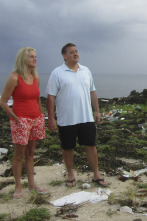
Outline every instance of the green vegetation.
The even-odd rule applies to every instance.
[[[123,194],[122,192],[121,195],[119,197],[114,195],[114,193],[111,193],[108,199],[108,203],[111,205],[116,204],[120,204],[120,206],[129,206],[129,207],[138,205],[138,203],[136,197],[137,190],[135,188],[135,190],[131,188],[128,188],[127,191],[126,190]]]
[[[54,186],[59,186],[64,182],[59,180],[58,180],[54,180],[50,182],[49,185]]]
[[[6,213],[2,213],[1,215],[0,213],[0,221],[4,221],[7,220],[7,219],[10,215]]]
[[[0,197],[1,201],[0,199],[1,202],[5,202],[11,200],[12,200],[12,195],[14,191],[12,189],[8,194],[0,193]]]
[[[33,204],[39,205],[46,204],[47,204],[49,199],[49,195],[48,194],[46,195],[42,195],[38,193],[35,191],[31,191],[31,196],[29,200],[30,203]]]
[[[97,126],[96,137],[96,146],[98,150],[99,156],[99,161],[101,169],[103,169],[108,172],[110,168],[111,169],[115,169],[115,167],[124,166],[126,165],[116,158],[123,157],[132,158],[132,157],[136,159],[140,158],[147,162],[147,154],[143,147],[147,146],[147,137],[146,132],[143,131],[139,124],[146,124],[145,117],[147,110],[147,103],[145,102],[146,90],[140,93],[133,91],[128,98],[116,99],[109,100],[109,102],[103,102],[100,98],[99,100],[100,108],[102,116],[101,124]],[[39,147],[46,148],[45,156],[52,160],[52,162],[62,162],[62,157],[58,132],[50,132],[47,127],[47,121],[46,123],[46,135],[47,139],[44,140],[39,143]],[[75,161],[74,166],[81,171],[90,171],[91,169],[87,161],[85,151],[85,147],[81,146],[77,143],[75,150]],[[113,121],[109,120],[107,114],[111,111],[115,119]],[[117,117],[116,121],[115,117]]]
[[[18,218],[17,217],[17,221],[45,221],[50,219],[50,215],[49,211],[45,208],[33,208],[35,209],[30,209],[30,210],[26,212],[26,214]]]

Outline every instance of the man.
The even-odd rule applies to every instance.
[[[85,145],[87,157],[90,164],[94,173],[94,177],[92,181],[97,183],[103,186],[107,186],[107,182],[101,177],[98,166],[98,161],[97,152],[95,144],[95,139],[96,131],[94,121],[95,120],[96,124],[99,124],[101,119],[100,115],[97,95],[92,76],[90,70],[86,67],[79,64],[79,56],[78,51],[76,47],[73,43],[68,43],[62,48],[61,52],[65,62],[64,64],[54,69],[49,79],[46,91],[48,95],[47,99],[48,119],[48,127],[51,131],[55,131],[58,124],[59,133],[61,142],[63,159],[68,173],[68,178],[66,181],[66,186],[75,186],[76,182],[73,169],[73,161],[74,157],[73,150],[76,144],[76,140],[77,136],[80,145]],[[54,107],[56,103],[57,123],[54,117]],[[93,118],[92,109],[92,105],[94,109],[94,120]]]

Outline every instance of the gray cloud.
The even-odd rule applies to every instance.
[[[50,73],[53,68],[61,64],[63,61],[60,51],[62,46],[68,42],[74,42],[77,46],[80,53],[80,59],[81,63],[89,67],[95,75],[103,73],[110,74],[114,73],[117,74],[122,73],[129,74],[146,74],[147,41],[147,30],[146,26],[147,22],[147,13],[146,15],[147,4],[146,0],[91,0],[93,1],[85,0],[76,1],[70,0],[20,0],[4,0],[6,1],[0,0],[0,31],[1,29],[0,40],[1,47],[0,60],[1,72],[8,72],[12,69],[17,51],[22,47],[29,46],[36,48],[38,57],[38,71],[44,73]]]

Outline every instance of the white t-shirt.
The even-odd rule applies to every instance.
[[[91,99],[90,92],[96,90],[93,81],[92,75],[89,69],[86,67],[79,64],[79,68],[78,68],[77,72],[75,72],[70,69],[64,64],[60,66],[53,70],[49,79],[46,90],[46,93],[51,95],[56,96],[56,105],[57,123],[60,127],[61,126],[73,125],[81,123],[92,122],[94,121],[92,112]]]

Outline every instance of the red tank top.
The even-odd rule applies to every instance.
[[[34,78],[34,81],[32,85],[28,85],[27,82],[26,84],[20,75],[18,75],[18,85],[15,89],[12,95],[13,101],[13,111],[17,116],[33,118],[33,119],[40,116],[41,112],[39,106],[37,102],[37,99],[40,95],[40,91],[37,82],[36,78]]]

